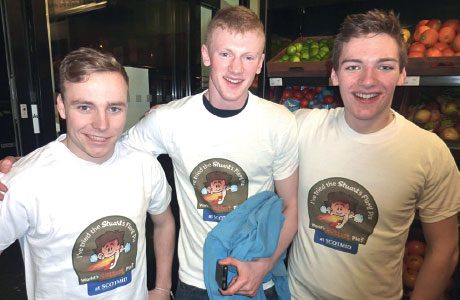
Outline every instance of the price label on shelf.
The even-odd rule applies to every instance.
[[[282,78],[269,78],[269,82],[270,86],[281,86],[283,85]]]
[[[407,76],[403,84],[405,86],[419,86],[420,84],[420,77],[418,76]]]

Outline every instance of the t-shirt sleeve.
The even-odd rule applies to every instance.
[[[425,186],[418,204],[419,214],[422,222],[431,223],[441,221],[458,213],[460,209],[460,174],[455,162],[449,150],[443,142],[439,148],[439,152],[433,155],[433,162],[428,165],[429,171]]]
[[[273,172],[275,180],[282,180],[287,178],[292,175],[298,166],[298,157],[297,130],[297,126],[296,121],[292,113],[288,112],[289,114],[283,121],[279,120],[277,124],[281,128],[278,131],[278,135],[275,140],[276,158],[274,163],[274,167]]]
[[[157,111],[161,109],[159,108],[157,109],[153,109],[148,115],[143,118],[130,129],[122,135],[121,139],[124,144],[140,150],[148,152],[156,156],[161,154],[168,153],[164,146],[164,142],[162,139],[162,129],[164,124],[160,120],[162,115]]]
[[[163,213],[167,208],[170,203],[171,199],[171,188],[167,181],[165,174],[159,162],[155,159],[156,160],[152,163],[151,170],[152,174],[151,179],[151,193],[149,206],[148,211],[149,214],[155,215]]]
[[[16,183],[6,180],[1,180],[2,183],[6,184],[9,188],[8,192],[6,193],[3,201],[0,201],[0,250],[3,250],[10,246],[15,240],[25,235],[29,227],[29,214],[23,200],[29,197],[26,193],[27,189],[23,187],[22,189],[16,181]]]

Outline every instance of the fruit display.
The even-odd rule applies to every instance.
[[[313,61],[320,61],[327,60],[331,57],[334,39],[330,37],[324,38],[302,38],[297,40],[290,44],[283,50],[282,55],[278,55],[278,62],[290,62]]]
[[[409,108],[409,114],[408,118],[421,127],[436,133],[446,142],[460,142],[460,89],[454,89],[446,90],[445,94],[437,96],[433,99],[432,96],[425,96],[421,104]]]
[[[332,108],[338,106],[337,96],[336,98],[335,92],[332,88],[325,86],[293,86],[291,87],[286,87],[283,91],[280,103],[286,106],[290,111],[294,111],[300,108]]]
[[[403,29],[401,33],[408,44],[408,58],[427,57],[435,57],[460,56],[460,19],[450,19],[443,22],[439,19],[425,19],[418,22],[411,36],[409,29]]]
[[[410,297],[416,283],[418,275],[423,265],[425,258],[426,249],[426,245],[424,241],[423,236],[419,238],[409,237],[405,245],[405,249],[403,259],[403,273],[402,278],[404,290],[404,294],[408,297]],[[452,299],[453,282],[455,281],[451,277],[443,294],[441,299]]]

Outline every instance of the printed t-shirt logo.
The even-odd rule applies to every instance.
[[[194,188],[197,199],[197,209],[203,209],[203,220],[210,221],[218,222],[223,219],[226,215],[247,199],[248,195],[248,179],[246,174],[242,168],[234,162],[220,158],[214,158],[199,163],[192,171],[190,175],[190,180]]]
[[[95,295],[106,292],[127,284],[131,282],[131,272],[136,266],[137,245],[138,239],[138,232],[136,224],[131,220],[122,216],[109,216],[99,219],[91,224],[80,234],[75,243],[72,252],[72,258],[74,269],[77,274],[80,285],[88,284],[88,295]]]
[[[308,195],[308,209],[310,221],[309,227],[316,230],[314,239],[316,243],[341,251],[355,254],[357,253],[359,244],[366,244],[368,238],[372,233],[378,220],[378,208],[371,194],[362,186],[354,181],[342,178],[329,178],[321,181],[312,186]]]

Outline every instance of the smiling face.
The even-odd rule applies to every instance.
[[[59,95],[57,101],[58,112],[63,119],[66,119],[67,131],[67,137],[63,142],[74,154],[82,159],[99,164],[104,162],[112,156],[115,147],[115,143],[122,133],[126,121],[127,109],[128,105],[127,100],[128,86],[124,78],[118,72],[98,72],[90,74],[87,81],[73,83],[68,81],[64,82],[65,90],[63,97]]]
[[[101,250],[103,257],[107,258],[112,256],[116,253],[119,253],[121,248],[121,247],[119,244],[118,240],[115,239],[115,240],[109,242],[104,245]]]
[[[201,50],[204,65],[210,67],[210,72],[208,98],[211,104],[215,107],[221,109],[240,109],[244,104],[248,95],[248,90],[252,83],[256,74],[260,74],[264,58],[264,39],[263,34],[258,31],[247,31],[243,33],[232,32],[221,28],[216,28],[212,33],[211,41],[209,46],[203,45]]]
[[[332,70],[331,78],[334,85],[338,85],[345,108],[345,118],[348,125],[356,131],[362,133],[370,133],[375,132],[383,128],[392,121],[391,104],[396,86],[404,83],[406,73],[404,69],[399,71],[399,53],[396,41],[387,34],[378,34],[353,38],[343,45],[343,49],[339,59],[338,70]]]

